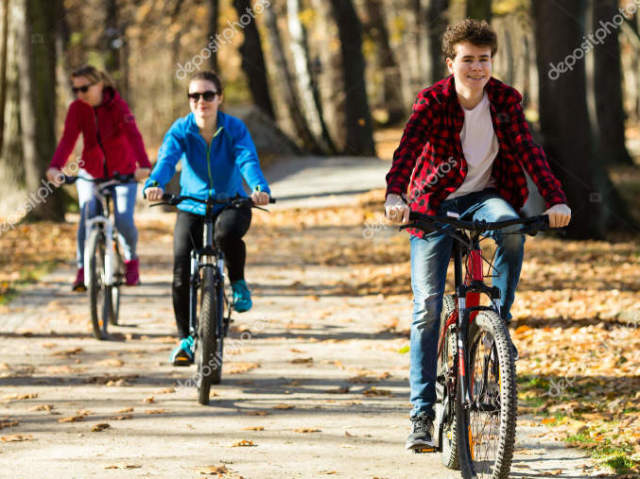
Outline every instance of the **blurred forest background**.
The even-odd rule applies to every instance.
[[[567,192],[574,216],[568,235],[575,238],[604,237],[610,230],[638,233],[636,211],[640,195],[638,168],[630,151],[640,151],[640,0],[295,0],[0,0],[0,165],[2,216],[6,216],[38,188],[59,138],[68,104],[73,100],[68,73],[87,62],[109,71],[135,114],[151,158],[155,157],[163,135],[175,119],[189,112],[185,94],[190,73],[210,67],[220,71],[225,87],[225,109],[246,120],[264,158],[296,154],[378,156],[388,160],[397,143],[418,91],[446,76],[439,40],[447,25],[467,17],[488,19],[499,34],[499,47],[494,66],[495,76],[522,92],[526,114]],[[31,218],[63,219],[65,205],[62,195],[55,195],[30,213]],[[574,62],[566,72],[553,74],[552,67],[573,57]],[[589,34],[603,40],[589,45],[584,42]]]

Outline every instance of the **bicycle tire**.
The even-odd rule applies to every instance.
[[[105,251],[105,239],[104,234],[101,230],[93,229],[90,234],[85,253],[90,255],[88,265],[89,269],[88,273],[89,277],[88,292],[89,297],[91,321],[93,333],[96,339],[103,340],[108,339],[107,327],[109,320],[111,305],[111,288],[103,284]]]
[[[116,267],[114,274],[114,284],[111,290],[111,306],[109,318],[110,325],[118,325],[120,307],[121,297],[121,291],[122,281],[124,277],[124,263],[121,257],[116,243],[115,249]]]
[[[509,475],[515,442],[517,415],[517,396],[515,362],[512,355],[511,342],[506,326],[498,314],[493,311],[480,311],[475,319],[475,330],[469,342],[469,364],[468,373],[470,378],[474,378],[473,387],[469,390],[474,406],[471,411],[465,410],[460,403],[457,413],[459,430],[469,432],[458,436],[459,458],[463,479],[507,479]],[[481,430],[476,425],[476,419],[482,414],[495,417],[497,437],[495,455],[490,457],[485,451],[487,440],[482,438],[491,435],[491,430],[486,430],[484,424]],[[482,353],[483,371],[494,369],[492,376],[497,377],[496,385],[498,389],[492,388],[493,404],[486,403],[489,393],[486,379],[480,384],[476,379],[476,368],[480,362],[478,355]],[[487,352],[475,354],[482,348],[487,348]]]
[[[454,416],[452,421],[443,423],[442,431],[435,431],[436,434],[441,434],[441,462],[447,468],[455,470],[459,469],[457,450],[456,421]],[[437,367],[437,378],[444,377],[444,382],[443,389],[446,393],[446,372],[448,368],[449,354],[453,350],[454,365],[450,368],[456,375],[455,358],[456,344],[455,335],[447,332],[441,352],[438,356]],[[440,337],[447,320],[456,308],[455,295],[444,295],[443,300],[438,339]]]
[[[216,328],[218,311],[217,302],[218,301],[213,268],[206,266],[203,270],[203,277],[201,295],[201,307],[198,325],[198,335],[199,339],[198,352],[198,373],[199,377],[198,386],[198,399],[200,404],[205,405],[209,404],[210,390],[215,377],[213,373],[221,368],[216,356],[217,344],[217,333]]]
[[[223,286],[222,284],[217,288],[218,296],[218,300],[216,306],[218,306],[216,320],[217,341],[216,348],[217,368],[212,373],[212,384],[216,385],[221,383],[222,375],[223,357],[225,329],[224,310]]]

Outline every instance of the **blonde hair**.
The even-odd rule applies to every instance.
[[[110,87],[115,89],[115,84],[112,78],[108,74],[103,71],[99,70],[91,65],[86,65],[74,70],[71,74],[71,78],[84,77],[94,83],[103,82],[104,87]]]

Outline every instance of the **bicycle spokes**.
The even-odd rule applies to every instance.
[[[488,331],[482,331],[472,346],[470,362],[471,369],[470,373],[471,381],[470,393],[472,400],[469,416],[469,441],[471,456],[476,472],[481,478],[483,473],[491,476],[497,457],[500,434],[500,413],[501,409],[500,394],[501,390],[500,385],[501,376],[495,346],[495,342]]]

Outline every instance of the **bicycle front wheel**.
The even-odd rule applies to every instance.
[[[203,272],[203,277],[201,297],[201,307],[198,325],[199,344],[197,349],[198,389],[199,403],[205,405],[209,404],[210,389],[212,384],[216,384],[220,382],[221,367],[222,365],[216,354],[218,340],[216,327],[218,320],[218,298],[214,270],[210,267],[204,267]]]
[[[454,323],[442,334],[447,321],[456,309],[455,295],[444,295],[440,324],[440,332],[438,338],[443,338],[443,343],[437,359],[437,383],[436,387],[437,401],[437,408],[444,408],[443,416],[439,431],[435,431],[435,435],[440,433],[441,455],[442,464],[449,469],[459,469],[457,449],[457,436],[456,421],[453,412],[456,394],[452,398],[449,392],[451,383],[455,383],[457,372],[457,343],[456,324]]]
[[[115,249],[115,258],[116,268],[114,274],[114,284],[111,288],[110,294],[111,300],[109,322],[113,325],[118,325],[121,295],[121,288],[125,275],[124,270],[125,268],[124,263],[120,254],[116,242]]]
[[[105,272],[105,239],[104,234],[101,230],[95,229],[91,231],[85,250],[85,254],[89,254],[88,271],[89,284],[88,285],[88,291],[90,306],[91,323],[94,336],[100,340],[104,340],[108,338],[107,328],[111,311],[111,288],[104,284]]]
[[[506,479],[509,475],[513,454],[517,416],[517,398],[515,364],[508,331],[504,322],[495,311],[480,311],[475,319],[475,325],[470,336],[469,359],[469,391],[471,399],[470,409],[464,409],[461,404],[457,415],[459,430],[467,432],[458,436],[459,440],[460,464],[464,478],[493,479]]]

